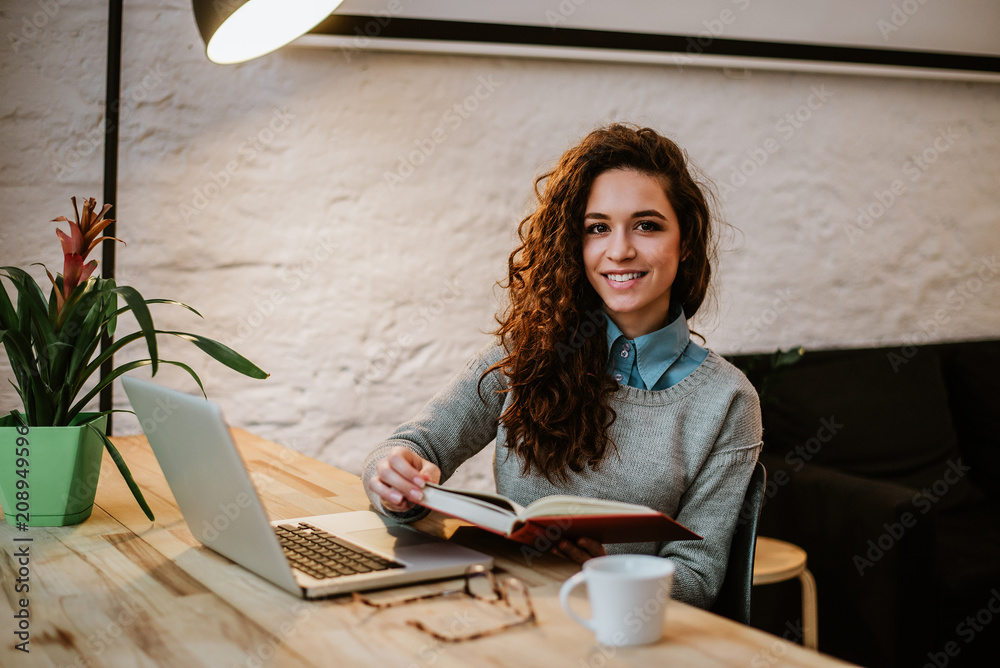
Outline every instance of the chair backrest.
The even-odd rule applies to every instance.
[[[758,461],[753,472],[742,505],[731,545],[726,575],[712,611],[716,613],[742,623],[749,624],[751,592],[758,521],[762,505],[766,482],[766,472],[763,464]]]

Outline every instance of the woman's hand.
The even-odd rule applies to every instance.
[[[561,556],[581,564],[592,558],[606,555],[605,549],[601,543],[589,538],[582,537],[577,539],[575,542],[567,539],[563,539],[554,547],[550,549],[550,553]]]
[[[426,481],[437,483],[441,480],[441,471],[436,465],[424,459],[408,448],[398,445],[376,464],[376,475],[369,480],[369,487],[380,499],[384,508],[392,512],[404,512],[412,508],[422,497],[422,489]]]

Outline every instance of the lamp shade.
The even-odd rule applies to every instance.
[[[206,55],[212,61],[221,64],[229,64],[241,62],[263,55],[281,47],[307,32],[328,16],[343,0],[194,0],[193,5],[196,21],[206,46]]]

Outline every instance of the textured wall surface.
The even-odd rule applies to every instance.
[[[201,332],[234,346],[272,374],[266,382],[247,380],[217,365],[183,342],[163,342],[169,356],[191,362],[231,422],[355,472],[367,450],[413,413],[488,339],[516,224],[531,206],[533,177],[593,126],[616,119],[648,124],[673,137],[719,186],[728,220],[736,227],[721,258],[715,306],[693,324],[719,352],[910,343],[1000,335],[1000,178],[1000,85],[790,73],[289,48],[244,65],[219,67],[206,60],[188,2],[126,1],[119,197],[119,276],[148,296],[179,299],[201,310],[204,320],[165,306],[154,313],[158,326]],[[101,197],[106,17],[104,2],[24,0],[0,7],[0,137],[0,264],[62,266],[52,218],[71,213],[70,195]],[[489,451],[460,472],[460,484],[490,486]],[[162,381],[191,391],[193,383],[180,372],[165,368]],[[0,405],[4,412],[17,405],[14,391],[3,382]],[[122,418],[118,431],[135,431],[138,425]]]

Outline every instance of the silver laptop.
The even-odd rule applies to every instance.
[[[461,576],[470,565],[493,566],[492,557],[425,534],[370,511],[347,512],[270,522],[217,405],[205,399],[127,377],[121,381],[190,531],[204,545],[289,592],[305,598],[319,598],[355,591]]]

